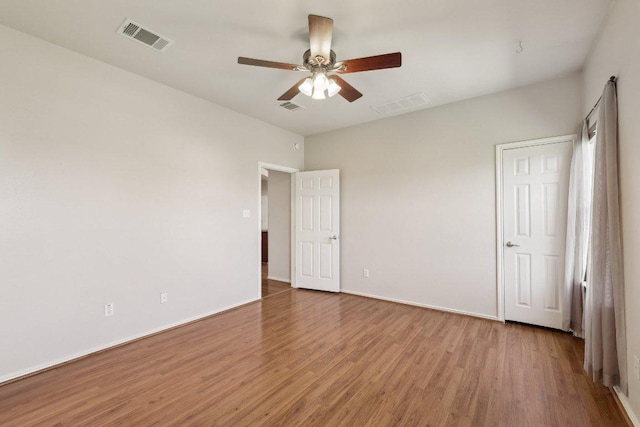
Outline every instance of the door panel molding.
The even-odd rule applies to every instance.
[[[495,163],[496,183],[496,256],[497,264],[496,268],[497,286],[497,319],[503,322],[505,321],[505,289],[504,266],[504,233],[503,226],[504,222],[503,203],[504,199],[503,188],[504,177],[503,176],[503,155],[506,150],[567,142],[573,142],[577,136],[574,134],[538,139],[496,144],[496,159]],[[514,164],[514,174],[529,174],[529,166],[528,162],[521,161]],[[550,158],[547,167],[553,169],[553,162]]]
[[[340,292],[340,170],[334,170],[307,171],[294,174],[295,187],[292,198],[295,208],[294,222],[295,226],[295,251],[297,255],[295,266],[295,274],[292,274],[292,286],[302,288],[335,292]]]

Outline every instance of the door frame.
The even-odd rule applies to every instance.
[[[295,236],[294,203],[293,190],[295,185],[295,181],[293,174],[300,171],[299,169],[290,167],[263,162],[259,161],[257,168],[257,192],[258,204],[257,227],[257,266],[258,278],[257,285],[258,295],[262,296],[262,292],[261,247],[261,235],[262,229],[261,224],[262,214],[261,203],[262,169],[277,171],[291,174],[291,186],[292,190],[291,205],[291,218],[290,223],[291,231],[290,252],[291,286],[296,288],[294,275],[295,269],[296,254],[294,248]]]
[[[505,291],[504,268],[503,258],[504,254],[504,249],[503,240],[504,236],[503,229],[504,216],[503,207],[503,176],[502,172],[503,166],[503,155],[504,151],[511,149],[528,147],[566,142],[575,142],[576,134],[569,134],[560,136],[538,139],[520,141],[496,144],[496,247],[497,267],[496,265],[497,289],[497,302],[498,320],[505,323]]]

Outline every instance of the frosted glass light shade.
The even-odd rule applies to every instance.
[[[327,91],[328,92],[328,96],[331,97],[337,94],[341,89],[341,87],[337,84],[335,80],[331,79],[329,79],[329,83]]]
[[[318,90],[316,87],[313,92],[312,99],[322,100],[327,98],[326,97],[324,91],[325,90]]]
[[[317,90],[325,90],[327,89],[329,85],[329,81],[327,77],[324,73],[319,73],[314,77],[313,84],[314,88]]]
[[[306,78],[304,81],[298,88],[300,92],[307,96],[312,96],[313,89],[314,87],[313,82],[311,78]]]

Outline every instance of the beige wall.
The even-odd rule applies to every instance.
[[[287,173],[270,170],[269,173],[269,254],[268,277],[271,279],[290,282],[290,259],[291,255],[290,251],[291,241],[291,174]]]
[[[612,75],[618,76],[619,142],[621,207],[625,277],[629,399],[636,417],[640,416],[640,381],[633,375],[633,355],[640,355],[640,334],[637,329],[640,324],[640,236],[640,168],[640,120],[640,26],[638,22],[640,15],[640,2],[636,0],[617,0],[606,22],[585,66],[584,73],[584,101],[582,111],[586,115],[601,94],[607,80]]]
[[[496,94],[305,138],[305,169],[341,169],[341,198],[342,288],[346,291],[399,300],[489,317],[497,317],[495,195],[495,144],[574,133],[579,117],[580,95],[580,79],[577,74],[565,78]],[[370,269],[370,279],[363,278],[362,268]]]
[[[292,150],[293,143],[303,144],[302,137],[102,63],[0,26],[0,224],[0,342],[0,381],[137,336],[259,298],[258,255],[258,208],[257,187],[259,161],[299,168],[303,166],[303,151]],[[115,316],[106,318],[103,313],[105,303],[115,303]],[[168,291],[169,303],[159,304],[161,291]],[[243,218],[243,209],[251,209],[251,218]]]

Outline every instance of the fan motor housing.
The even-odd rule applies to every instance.
[[[307,50],[303,55],[303,62],[304,66],[311,70],[315,68],[320,66],[328,68],[332,68],[336,61],[336,55],[334,51],[330,49],[330,57],[328,62],[325,57],[320,56],[313,58],[311,56],[311,51]]]

